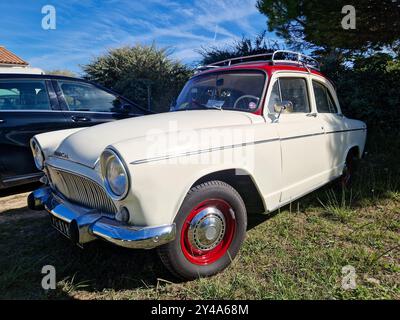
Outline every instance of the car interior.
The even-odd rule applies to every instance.
[[[47,92],[45,86],[44,82],[12,82],[8,81],[6,82],[0,82],[0,110],[49,110],[51,109]]]

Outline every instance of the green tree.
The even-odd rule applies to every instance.
[[[275,41],[266,38],[266,31],[263,31],[253,39],[243,37],[241,40],[233,42],[232,45],[225,47],[213,47],[207,48],[203,47],[199,52],[202,57],[201,64],[206,65],[216,62],[221,61],[232,58],[266,53],[272,52],[275,50],[281,49],[280,48],[279,44]]]
[[[398,131],[398,127],[400,120],[400,96],[398,88],[400,81],[400,61],[390,54],[378,52],[368,56],[358,55],[353,58],[351,62],[341,63],[336,59],[331,59],[327,56],[322,58],[323,62],[322,72],[330,78],[335,83],[343,111],[348,116],[366,121],[370,127],[383,125],[387,128],[392,128]]]
[[[192,70],[181,63],[170,58],[170,52],[166,49],[159,49],[155,45],[149,46],[136,45],[131,47],[129,46],[111,50],[106,54],[98,57],[88,64],[83,67],[87,79],[97,82],[116,91],[130,99],[143,107],[147,107],[148,101],[148,93],[150,93],[151,111],[160,112],[168,111],[171,103],[177,96],[188,79],[192,74]]]
[[[269,31],[274,31],[288,42],[294,48],[311,48],[318,47],[328,49],[337,48],[351,50],[363,50],[367,48],[375,49],[393,45],[400,37],[400,1],[386,0],[339,0],[335,1],[329,0],[257,0],[257,7],[259,11],[268,17],[268,25]],[[342,26],[342,19],[346,16],[342,12],[342,8],[347,5],[353,5],[356,10],[356,30],[345,30]]]

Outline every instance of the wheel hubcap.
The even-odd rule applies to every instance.
[[[226,223],[223,213],[215,207],[208,207],[196,215],[191,222],[189,227],[188,236],[190,243],[194,248],[201,250],[210,250],[216,247],[221,241],[225,233]]]
[[[202,265],[210,264],[221,258],[227,251],[234,237],[236,226],[235,215],[231,206],[225,201],[221,199],[211,199],[201,203],[190,212],[182,227],[181,240],[181,244],[182,252],[189,261],[195,264]]]

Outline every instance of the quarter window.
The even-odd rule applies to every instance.
[[[90,84],[73,82],[71,81],[59,81],[59,85],[62,91],[66,101],[68,107],[70,111],[76,111],[107,112],[115,112],[121,109],[121,103],[119,99],[115,96]]]
[[[45,81],[31,80],[0,80],[0,110],[23,110],[27,111],[44,110],[51,110],[49,99],[45,83]]]
[[[313,85],[314,93],[316,101],[317,111],[320,113],[337,113],[338,111],[331,94],[326,86],[316,81],[313,81]]]
[[[310,112],[310,108],[308,96],[307,86],[306,79],[302,78],[279,78],[275,83],[272,89],[271,95],[268,107],[270,112],[275,113],[274,108],[275,104],[280,103],[284,101],[291,101],[293,104],[293,113],[306,113]]]
[[[279,80],[275,82],[273,88],[271,92],[270,100],[269,101],[268,108],[271,113],[273,113],[275,112],[274,107],[275,105],[281,103],[282,101],[279,86]]]

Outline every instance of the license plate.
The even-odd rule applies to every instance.
[[[70,224],[62,220],[51,215],[50,217],[52,226],[61,233],[69,239],[71,239],[70,226]]]

